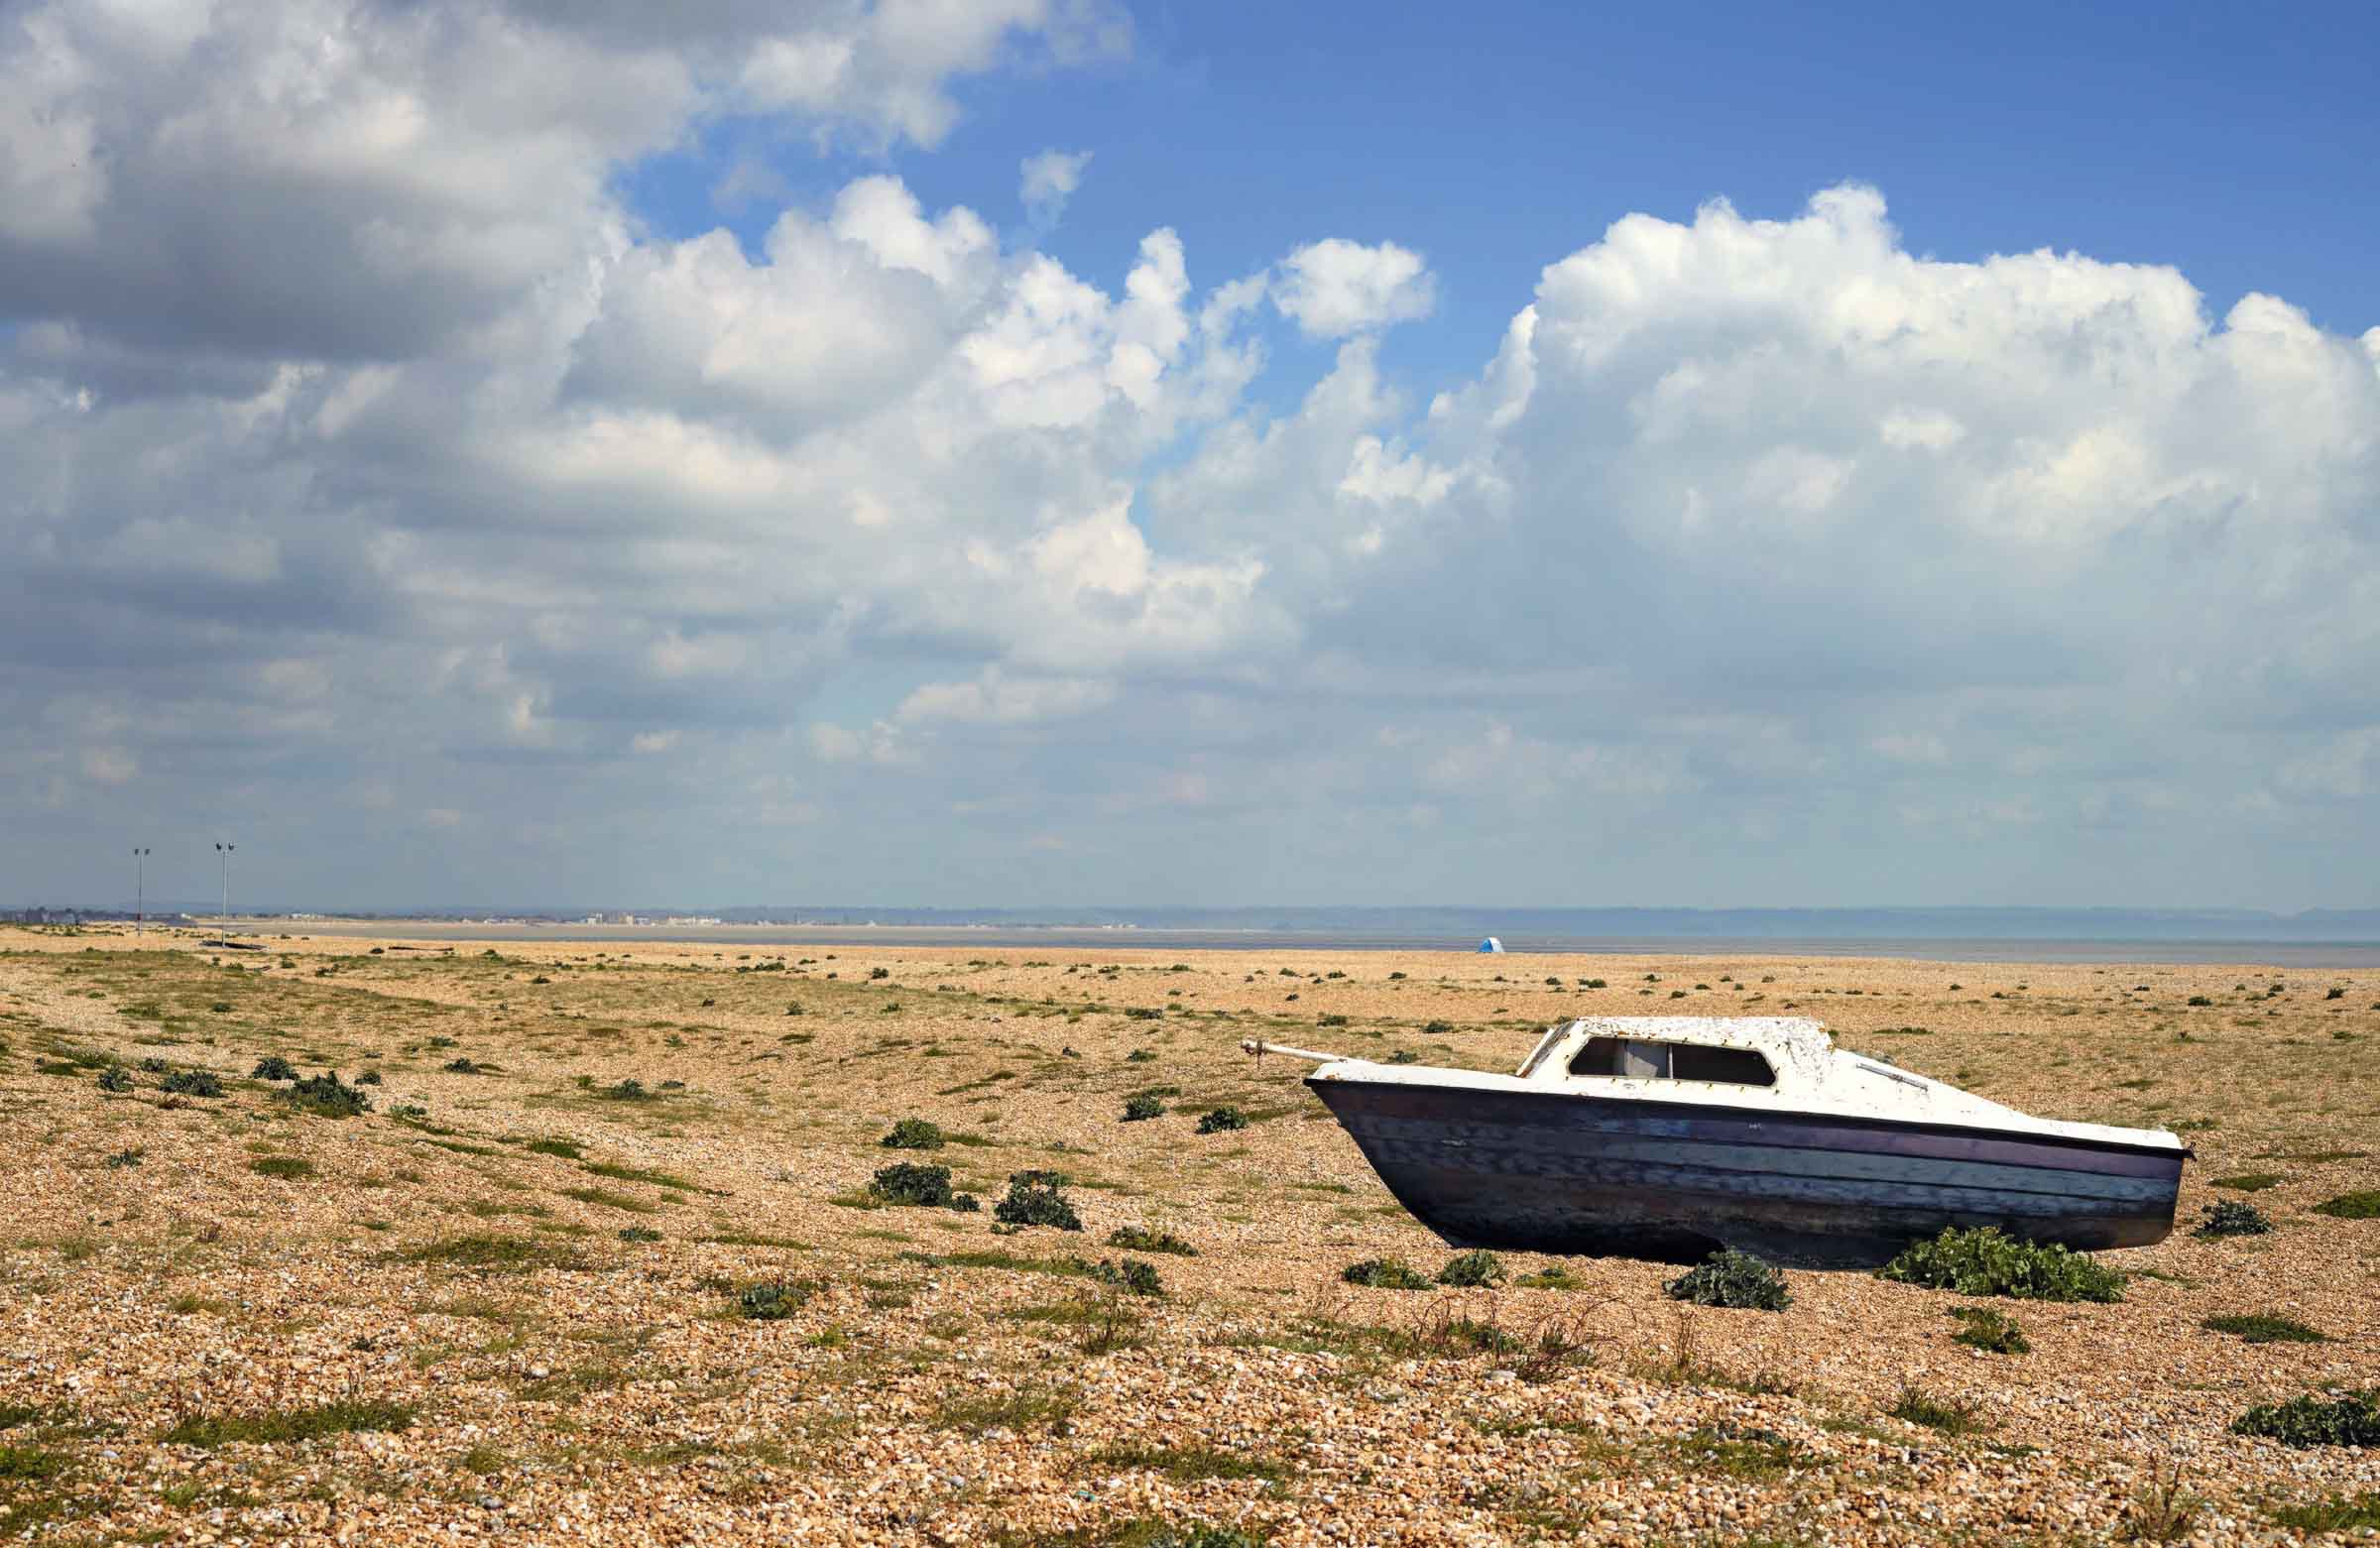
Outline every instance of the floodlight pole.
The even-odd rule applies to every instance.
[[[215,847],[221,859],[222,867],[222,914],[225,920],[229,920],[228,895],[228,864],[231,853],[236,849],[236,845],[216,842]]]
[[[153,851],[146,847],[139,847],[132,850],[136,860],[136,939],[140,937],[145,926],[145,857]]]

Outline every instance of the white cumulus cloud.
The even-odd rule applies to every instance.
[[[1435,283],[1421,256],[1390,241],[1368,246],[1339,237],[1298,247],[1283,262],[1272,293],[1276,306],[1311,337],[1338,338],[1427,316],[1435,305]]]
[[[1066,152],[1050,148],[1024,159],[1021,164],[1019,197],[1029,216],[1044,225],[1054,222],[1062,212],[1066,203],[1079,186],[1092,158],[1091,152]]]

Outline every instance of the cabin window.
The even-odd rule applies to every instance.
[[[1775,1084],[1774,1072],[1767,1059],[1756,1050],[1594,1036],[1569,1065],[1571,1075],[1683,1080],[1766,1087]]]
[[[1773,1070],[1764,1056],[1752,1049],[1680,1044],[1673,1047],[1672,1078],[1766,1087],[1774,1084]]]

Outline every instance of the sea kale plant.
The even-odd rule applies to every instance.
[[[1966,1230],[1950,1228],[1934,1239],[1912,1245],[1875,1273],[1879,1278],[1974,1296],[1994,1295],[2035,1300],[2112,1302],[2122,1300],[2122,1276],[2088,1256],[2059,1245],[2022,1242],[2005,1237],[1995,1226]]]
[[[1107,1240],[1108,1246],[1134,1250],[1161,1252],[1186,1256],[1197,1256],[1197,1250],[1191,1244],[1172,1232],[1129,1224],[1114,1230]]]
[[[1505,1271],[1494,1253],[1484,1250],[1476,1250],[1454,1256],[1442,1267],[1437,1276],[1438,1284],[1459,1287],[1479,1287],[1489,1286],[1504,1278]]]
[[[739,1312],[748,1319],[769,1321],[789,1319],[809,1298],[812,1290],[805,1285],[778,1280],[754,1284],[740,1293],[737,1299]]]
[[[1963,1323],[1961,1330],[1952,1336],[1954,1342],[1987,1353],[2007,1355],[2028,1353],[2032,1346],[2018,1322],[1998,1310],[1985,1306],[1960,1306],[1949,1309],[1948,1316]]]
[[[1004,1225],[1014,1227],[1040,1226],[1075,1232],[1084,1230],[1080,1217],[1061,1191],[1067,1180],[1064,1173],[1029,1170],[1011,1174],[1009,1192],[995,1208],[995,1219]]]
[[[955,1199],[950,1168],[946,1166],[901,1162],[880,1169],[873,1176],[868,1192],[886,1203],[894,1205],[951,1208]]]
[[[1201,1117],[1196,1127],[1196,1132],[1203,1134],[1244,1130],[1250,1126],[1250,1121],[1245,1113],[1233,1106],[1218,1106]]]
[[[2361,1448],[2380,1447],[2380,1387],[2347,1392],[2328,1400],[2309,1393],[2278,1404],[2267,1404],[2251,1408],[2229,1426],[2234,1434],[2274,1439],[2290,1447],[2335,1446]]]
[[[2270,1219],[2257,1207],[2243,1200],[2223,1200],[2203,1208],[2201,1222],[2191,1234],[2202,1240],[2269,1233],[2273,1229]]]
[[[1362,1260],[1345,1268],[1341,1276],[1344,1282],[1367,1287],[1405,1290],[1427,1290],[1432,1283],[1429,1279],[1398,1258],[1387,1257]]]
[[[1127,1257],[1119,1261],[1103,1258],[1094,1263],[1078,1258],[1072,1260],[1084,1274],[1101,1282],[1134,1295],[1161,1299],[1165,1294],[1156,1265],[1139,1259]]]
[[[1782,1274],[1758,1256],[1729,1249],[1715,1252],[1705,1261],[1664,1285],[1664,1292],[1672,1299],[1705,1306],[1781,1311],[1789,1306],[1792,1299]]]
[[[912,1117],[899,1120],[879,1142],[882,1147],[926,1150],[939,1149],[945,1145],[945,1136],[939,1127],[929,1121]]]
[[[298,1080],[291,1086],[275,1094],[277,1098],[318,1116],[340,1118],[353,1117],[371,1111],[371,1099],[357,1088],[343,1083],[333,1071],[325,1071],[321,1076]]]

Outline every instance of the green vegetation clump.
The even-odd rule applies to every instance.
[[[1183,1484],[1213,1479],[1258,1479],[1276,1481],[1287,1478],[1287,1470],[1277,1463],[1238,1452],[1196,1447],[1149,1448],[1141,1446],[1121,1445],[1104,1448],[1090,1457],[1090,1465],[1103,1470],[1155,1472]],[[1185,1529],[1165,1527],[1151,1536],[1135,1530],[1120,1538],[1102,1538],[1103,1542],[1126,1543],[1138,1548],[1257,1548],[1259,1540],[1230,1528],[1200,1525]]]
[[[0,1444],[0,1481],[32,1482],[56,1478],[68,1471],[69,1461],[66,1455],[34,1447]]]
[[[2204,1207],[2201,1223],[2191,1234],[2197,1238],[2208,1239],[2267,1234],[2273,1229],[2270,1219],[2256,1206],[2241,1200],[2226,1200]]]
[[[1949,1309],[1948,1315],[1964,1324],[1952,1341],[1988,1353],[1997,1354],[2022,1354],[2030,1351],[2031,1345],[2021,1327],[2014,1319],[1991,1307],[1962,1306]]]
[[[1700,1427],[1666,1445],[1678,1464],[1694,1476],[1726,1478],[1748,1482],[1763,1482],[1824,1465],[1814,1455],[1773,1430],[1724,1421],[1716,1425]]]
[[[352,1083],[356,1086],[377,1085],[383,1084],[383,1076],[376,1070],[365,1070],[357,1075]]]
[[[629,1226],[621,1229],[618,1233],[619,1239],[625,1242],[640,1244],[648,1244],[662,1240],[662,1233],[650,1228],[639,1226]]]
[[[278,1055],[272,1055],[260,1060],[252,1071],[252,1078],[276,1081],[293,1081],[298,1078],[298,1070],[287,1059]]]
[[[779,1280],[753,1284],[738,1295],[737,1306],[740,1314],[747,1319],[768,1321],[788,1319],[809,1300],[811,1291],[809,1286]]]
[[[585,1266],[567,1250],[527,1239],[483,1234],[475,1234],[431,1243],[384,1254],[386,1260],[503,1272],[522,1272],[545,1266],[573,1269]]]
[[[885,1203],[895,1205],[947,1208],[952,1206],[954,1198],[950,1168],[946,1166],[902,1162],[880,1169],[873,1175],[868,1192]]]
[[[2226,1177],[2210,1179],[2210,1186],[2238,1192],[2252,1192],[2261,1191],[2277,1186],[2287,1179],[2281,1174],[2260,1172],[2240,1174]]]
[[[326,1071],[321,1076],[298,1080],[292,1086],[276,1094],[279,1099],[318,1116],[340,1118],[358,1116],[371,1110],[371,1099],[357,1088],[343,1083],[334,1072]]]
[[[1522,1275],[1510,1281],[1515,1288],[1558,1290],[1565,1291],[1581,1288],[1584,1282],[1575,1276],[1562,1263],[1554,1263],[1535,1273]]]
[[[284,1444],[351,1432],[407,1430],[416,1410],[410,1405],[384,1401],[350,1400],[315,1407],[245,1416],[192,1415],[184,1417],[159,1438],[166,1443],[212,1449],[231,1443]]]
[[[481,1067],[473,1060],[468,1057],[459,1057],[440,1067],[444,1072],[468,1075],[480,1073]]]
[[[1118,1262],[1103,1258],[1093,1264],[1078,1258],[1072,1260],[1078,1271],[1092,1278],[1135,1295],[1161,1299],[1165,1294],[1157,1267],[1143,1260],[1127,1257]]]
[[[1059,1427],[1068,1423],[1080,1404],[1079,1392],[1070,1388],[1029,1388],[977,1396],[954,1397],[939,1406],[928,1422],[936,1427],[978,1436],[994,1430],[1022,1431],[1035,1426]]]
[[[2121,1276],[2088,1256],[2059,1245],[2022,1242],[2005,1237],[1995,1226],[1970,1230],[1947,1229],[1934,1240],[1914,1244],[1877,1271],[1876,1277],[1972,1296],[1994,1295],[2037,1300],[2110,1302],[2121,1301]]]
[[[1935,1398],[1914,1387],[1905,1385],[1891,1407],[1886,1410],[1889,1416],[1951,1435],[1964,1435],[1989,1427],[1974,1403],[1964,1400]]]
[[[2230,1425],[2232,1434],[2273,1439],[2292,1447],[2334,1446],[2365,1448],[2380,1446],[2380,1388],[2371,1388],[2326,1400],[2309,1393],[2283,1403],[2253,1406]]]
[[[1126,1104],[1122,1118],[1122,1122],[1133,1122],[1151,1120],[1162,1116],[1165,1110],[1162,1101],[1153,1094],[1144,1093],[1130,1097]]]
[[[2270,1518],[2279,1526],[2313,1534],[2380,1529],[2380,1491],[2366,1491],[2352,1497],[2334,1496],[2305,1504],[2277,1506],[2269,1511]]]
[[[220,1080],[211,1072],[203,1070],[186,1070],[169,1073],[162,1083],[162,1089],[169,1094],[204,1098],[221,1098],[224,1093]]]
[[[605,1099],[626,1102],[642,1102],[658,1100],[656,1095],[645,1088],[641,1082],[632,1077],[603,1090],[601,1094]]]
[[[945,1143],[945,1136],[939,1127],[929,1121],[913,1117],[899,1120],[879,1142],[882,1147],[926,1150],[942,1148]]]
[[[1211,1110],[1200,1119],[1196,1127],[1196,1132],[1203,1134],[1244,1130],[1250,1127],[1250,1120],[1246,1114],[1234,1106],[1226,1105]]]
[[[2339,1219],[2360,1220],[2380,1218],[2380,1189],[2345,1193],[2313,1207],[2315,1212]]]
[[[1107,1239],[1107,1245],[1125,1250],[1159,1252],[1187,1256],[1198,1255],[1195,1248],[1179,1236],[1167,1231],[1129,1225],[1115,1229]]]
[[[1454,1027],[1452,1023],[1443,1019],[1432,1019],[1424,1024],[1421,1029],[1422,1033],[1431,1035],[1448,1034],[1454,1031]]]
[[[1008,1193],[995,1208],[995,1218],[1002,1224],[1013,1227],[1043,1226],[1066,1231],[1080,1232],[1083,1228],[1079,1215],[1061,1191],[1065,1184],[1065,1174],[1039,1171],[1024,1171],[1012,1174]]]
[[[2210,1315],[2200,1324],[2207,1331],[2236,1336],[2248,1344],[2327,1342],[2326,1335],[2298,1319],[2278,1313]]]
[[[1418,1063],[1418,1055],[1411,1050],[1399,1048],[1393,1051],[1385,1062],[1392,1065],[1406,1065]]]
[[[134,1078],[120,1065],[110,1065],[100,1073],[96,1082],[100,1090],[115,1093],[129,1092],[135,1088]]]
[[[1505,1270],[1495,1254],[1484,1250],[1474,1250],[1454,1256],[1437,1272],[1437,1283],[1458,1287],[1480,1287],[1491,1285],[1505,1277]]]
[[[1428,1290],[1431,1286],[1431,1281],[1397,1257],[1386,1257],[1362,1260],[1348,1266],[1340,1275],[1344,1282],[1367,1287],[1405,1290]]]
[[[259,1175],[286,1180],[297,1180],[314,1175],[315,1169],[311,1162],[299,1157],[275,1155],[255,1158],[249,1162],[249,1170]]]
[[[1669,1298],[1705,1306],[1781,1311],[1789,1307],[1792,1298],[1782,1274],[1756,1255],[1729,1249],[1714,1252],[1707,1260],[1663,1286]]]

